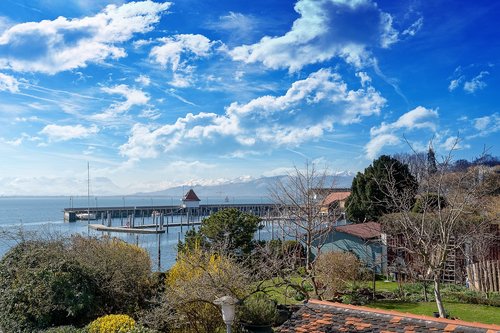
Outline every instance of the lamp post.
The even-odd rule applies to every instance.
[[[224,323],[226,324],[227,332],[227,333],[231,333],[232,331],[232,325],[234,321],[235,315],[235,306],[238,302],[238,300],[230,296],[224,296],[220,298],[219,298],[214,301],[214,304],[222,306],[221,307],[221,309]]]

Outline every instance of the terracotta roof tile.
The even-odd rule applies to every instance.
[[[333,202],[346,200],[347,198],[351,193],[350,191],[345,191],[341,192],[333,192],[326,196],[323,201],[321,205],[328,206],[333,203]]]
[[[320,333],[349,332],[395,333],[400,332],[408,333],[441,332],[482,333],[500,333],[500,326],[466,322],[458,320],[453,320],[423,316],[384,310],[313,300],[306,304],[276,331],[282,333],[288,332],[309,333],[316,332]]]
[[[185,195],[183,198],[183,201],[201,201],[194,191],[193,189],[190,189]]]

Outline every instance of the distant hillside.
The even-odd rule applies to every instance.
[[[195,185],[191,186],[187,185],[174,187],[159,191],[143,193],[138,193],[135,195],[154,196],[169,196],[180,197],[186,193],[191,187],[203,201],[203,197],[264,197],[268,196],[269,190],[278,179],[286,177],[287,176],[274,176],[272,177],[264,177],[247,181],[239,181],[229,182],[217,185]],[[349,173],[343,173],[337,176],[330,176],[327,183],[333,183],[335,187],[343,188],[350,187],[354,176]]]

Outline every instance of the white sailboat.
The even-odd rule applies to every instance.
[[[87,171],[88,176],[87,183],[87,195],[88,203],[87,212],[85,213],[80,213],[76,214],[77,218],[77,219],[82,220],[88,220],[86,221],[95,220],[97,218],[95,213],[90,213],[90,178],[89,163],[88,161],[87,168],[88,173]]]

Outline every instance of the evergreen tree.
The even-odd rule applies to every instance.
[[[203,248],[215,247],[230,252],[244,254],[249,254],[253,247],[254,243],[253,238],[256,231],[260,228],[260,218],[254,215],[242,212],[233,208],[228,208],[217,212],[204,219],[200,228],[198,231],[192,229],[186,233],[185,242],[178,243],[178,249],[181,251],[194,249],[198,247]]]
[[[365,221],[376,221],[384,214],[394,212],[389,202],[386,189],[382,186],[391,183],[395,191],[416,194],[418,187],[417,182],[410,172],[408,166],[391,157],[383,154],[382,156],[373,161],[372,165],[366,168],[363,173],[359,172],[353,180],[352,184],[351,193],[346,202],[346,211],[348,219],[354,222],[359,223]]]
[[[437,172],[437,165],[434,151],[432,145],[429,145],[429,147],[427,155],[427,164],[428,172],[429,174],[433,174]]]

